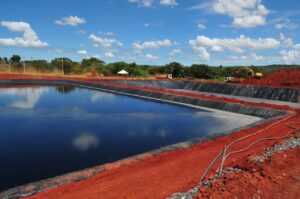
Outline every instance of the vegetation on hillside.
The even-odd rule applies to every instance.
[[[27,73],[50,73],[61,74],[80,75],[88,73],[99,74],[103,74],[103,76],[113,76],[117,75],[117,72],[121,70],[125,70],[129,72],[129,77],[146,77],[153,76],[156,74],[172,74],[176,78],[187,78],[210,79],[215,79],[223,81],[227,77],[233,76],[238,77],[246,77],[251,74],[246,73],[236,73],[237,67],[235,66],[230,67],[216,66],[210,66],[203,64],[194,64],[190,66],[184,66],[177,62],[172,62],[163,66],[141,65],[134,63],[118,62],[105,64],[105,62],[96,58],[83,59],[81,62],[76,62],[66,57],[56,58],[49,62],[45,60],[38,60],[24,61],[23,63],[21,56],[17,55],[13,55],[11,58],[4,57],[0,57],[0,72],[8,72],[10,67],[10,72],[23,72],[25,65]],[[276,70],[280,68],[296,68],[300,69],[300,65],[270,65],[268,66],[249,66],[253,71],[263,73],[264,75],[268,75]]]

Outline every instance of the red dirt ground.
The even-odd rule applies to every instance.
[[[197,185],[200,176],[213,158],[227,145],[234,140],[264,128],[270,124],[270,122],[252,128],[244,129],[232,135],[201,143],[189,148],[170,152],[166,152],[158,156],[152,157],[140,162],[136,162],[101,173],[93,177],[77,182],[70,183],[62,186],[50,189],[28,198],[36,199],[49,198],[75,199],[76,198],[165,198],[176,192],[182,192],[190,189]],[[254,141],[262,138],[286,135],[290,130],[284,123],[280,123],[266,131],[232,146],[231,150],[236,150],[245,147]],[[243,153],[231,156],[225,163],[225,167],[230,166],[243,165],[247,157],[256,153],[260,153],[278,141],[266,141],[258,144]],[[293,122],[300,121],[300,110],[296,110],[282,106],[276,106],[263,104],[247,103],[248,105],[267,106],[275,108],[286,109],[296,111],[296,115],[285,122]],[[43,76],[28,76],[0,75],[0,79],[21,78],[27,79],[32,78],[54,79],[63,77]],[[165,90],[142,87],[141,89],[150,90],[158,92],[166,92]],[[260,178],[260,183],[270,184],[270,178]],[[76,78],[77,80],[86,81],[91,81],[94,79],[86,78]],[[190,96],[189,94],[180,92],[174,92],[173,94]],[[279,194],[280,190],[273,189],[271,194]],[[221,100],[229,102],[232,100],[219,98],[213,100]],[[208,96],[196,95],[191,97],[203,97],[210,99]],[[216,170],[217,166],[216,165],[208,175],[209,176]],[[238,188],[238,183],[231,185]],[[232,101],[235,103],[245,103],[245,102]],[[124,85],[114,84],[117,86],[126,86]],[[247,177],[242,178],[247,181]],[[214,193],[218,194],[218,189]],[[273,176],[274,172],[269,175]],[[135,88],[133,85],[129,87]]]
[[[252,78],[246,79],[242,84],[262,85],[270,86],[291,87],[296,87],[300,88],[300,70],[294,69],[281,69],[279,70],[278,70],[269,76],[264,77],[260,79]]]
[[[213,198],[217,199],[232,198],[268,198],[277,199],[288,198],[290,199],[295,198],[300,198],[300,193],[299,189],[300,185],[300,148],[287,150],[286,152],[279,152],[266,161],[261,165],[254,162],[252,157],[250,156],[245,159],[243,171],[238,173],[231,173],[221,178],[226,182],[221,182],[219,181],[213,184],[211,188],[202,188],[198,194],[198,198]]]

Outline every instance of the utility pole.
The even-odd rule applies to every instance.
[[[23,71],[24,75],[26,71],[26,64],[24,60],[23,61]]]
[[[9,73],[11,73],[11,62],[9,60]]]
[[[64,69],[63,71],[64,67],[64,61],[62,57],[62,66],[61,64],[62,68],[62,75],[64,75]]]

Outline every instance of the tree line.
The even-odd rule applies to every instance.
[[[105,76],[115,76],[119,70],[126,70],[131,77],[146,77],[153,76],[156,74],[171,74],[175,78],[188,78],[211,79],[215,79],[224,80],[225,77],[234,76],[239,76],[246,77],[251,74],[244,73],[236,74],[237,67],[209,66],[205,64],[194,64],[190,66],[185,66],[177,62],[172,62],[163,66],[143,65],[138,65],[135,63],[117,62],[108,64],[101,60],[96,58],[83,59],[79,62],[74,61],[66,57],[56,58],[49,62],[46,60],[26,60],[23,64],[21,56],[15,55],[9,58],[6,57],[0,58],[0,63],[5,64],[10,64],[15,71],[21,70],[25,62],[26,67],[37,72],[50,73],[60,73],[77,75],[81,75],[87,73],[103,74]],[[256,72],[260,72],[264,74],[268,74],[275,70],[274,68],[251,66],[251,69]]]

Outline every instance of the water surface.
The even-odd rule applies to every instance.
[[[0,88],[0,191],[19,185],[102,164],[114,161],[161,147],[167,145],[172,144],[213,133],[224,132],[257,121],[258,118],[246,117],[242,121],[240,115],[178,106],[103,92],[67,86],[15,86],[7,88]]]

